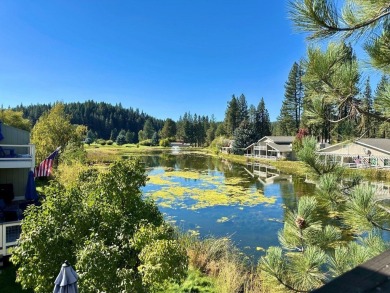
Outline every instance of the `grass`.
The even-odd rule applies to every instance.
[[[299,161],[277,160],[278,161],[258,158],[249,158],[242,155],[224,154],[218,154],[218,157],[233,162],[246,165],[247,164],[256,162],[275,167],[277,169],[283,173],[288,174],[293,174],[300,177],[304,177],[312,172],[304,163]]]
[[[20,284],[15,282],[16,276],[16,267],[10,264],[5,263],[4,267],[0,269],[0,291],[2,292],[23,293],[33,293],[33,290],[23,290]]]
[[[257,293],[262,292],[260,278],[257,272],[253,270],[252,265],[248,262],[248,258],[233,245],[229,238],[208,238],[200,241],[196,236],[186,234],[181,237],[183,244],[187,249],[190,267],[191,267],[208,276],[212,279],[215,285],[215,292],[220,293],[237,293],[241,292],[250,293]]]
[[[181,285],[173,284],[163,291],[165,293],[182,293],[186,292],[197,293],[195,292],[202,293],[216,293],[215,282],[214,278],[209,277],[201,273],[198,269],[190,268],[186,279]]]

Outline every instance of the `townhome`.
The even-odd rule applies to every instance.
[[[10,248],[16,244],[21,232],[21,221],[23,217],[23,212],[27,205],[34,203],[37,199],[33,174],[35,163],[35,146],[30,143],[30,132],[15,128],[1,123],[0,148],[0,257],[10,255]]]
[[[292,136],[264,136],[263,138],[247,147],[245,150],[245,156],[250,157],[272,159],[280,159],[284,158],[289,159],[293,159],[294,155],[292,149],[292,143],[296,137]]]

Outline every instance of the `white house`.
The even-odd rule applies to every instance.
[[[364,138],[353,141],[341,143],[324,148],[318,151],[319,154],[324,155],[326,160],[330,160],[336,162],[340,162],[340,164],[351,167],[364,168],[372,167],[381,168],[390,168],[390,139],[376,138]]]
[[[265,136],[258,141],[252,144],[245,149],[245,156],[258,158],[275,159],[279,159],[286,158],[291,159],[293,158],[292,143],[296,137],[292,136]]]

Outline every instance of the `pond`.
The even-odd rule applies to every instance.
[[[148,156],[142,157],[149,171],[149,181],[143,189],[144,195],[153,198],[168,221],[170,221],[183,230],[204,237],[212,236],[219,237],[229,237],[246,255],[257,258],[270,246],[278,244],[277,232],[283,227],[284,214],[286,209],[294,209],[300,196],[314,193],[314,185],[305,183],[303,179],[296,178],[292,175],[279,174],[278,170],[257,164],[245,166],[231,163],[212,157],[200,154],[164,154],[160,156]]]

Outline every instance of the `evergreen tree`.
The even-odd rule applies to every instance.
[[[250,119],[249,118],[248,107],[246,99],[244,95],[245,94],[241,94],[239,98],[237,99],[238,115],[238,126],[242,121]]]
[[[227,134],[226,130],[225,125],[224,123],[218,123],[217,126],[215,133],[215,137],[218,137],[227,135]]]
[[[175,137],[176,133],[176,124],[172,119],[168,118],[164,123],[164,125],[161,131],[161,137],[164,138],[170,138]]]
[[[111,137],[111,131],[115,128],[128,130],[134,133],[138,133],[139,130],[142,130],[146,120],[150,119],[155,130],[156,131],[160,131],[163,126],[163,121],[152,117],[136,109],[135,110],[131,108],[126,109],[120,104],[114,106],[103,102],[86,101],[82,103],[72,103],[64,104],[64,110],[66,114],[71,115],[71,124],[85,125],[85,126],[97,133],[97,137],[107,139],[116,140],[117,132]],[[53,105],[37,104],[39,105],[31,105],[27,107],[21,105],[15,108],[23,112],[24,117],[28,118],[32,123],[33,126],[42,114],[43,113],[51,109]]]
[[[117,135],[118,137],[118,132],[116,128],[114,128],[111,130],[110,139],[110,140],[115,141],[116,141]]]
[[[255,135],[254,139],[257,140],[262,138],[263,137],[271,134],[271,124],[268,111],[265,106],[265,103],[263,98],[262,97],[257,107],[256,124],[254,128],[255,134]]]
[[[292,0],[290,3],[290,15],[295,24],[298,29],[305,32],[309,32],[308,40],[321,40],[334,36],[338,36],[345,40],[348,38],[366,37],[366,42],[364,46],[370,57],[373,66],[389,73],[390,65],[390,32],[389,21],[390,17],[389,8],[389,3],[387,0],[367,1],[355,0],[345,1],[343,6],[337,5],[337,1],[333,0],[324,0],[320,1],[314,0]]]
[[[354,0],[344,1],[344,5],[337,5],[334,0],[324,0],[319,2],[316,0],[292,0],[290,14],[297,28],[301,30],[309,33],[308,39],[312,40],[328,38],[335,36],[341,36],[342,40],[362,38],[364,43],[364,47],[370,57],[372,66],[381,70],[385,73],[390,73],[390,28],[389,23],[390,17],[388,0],[368,1]],[[357,101],[354,93],[349,96],[344,94],[344,90],[340,90],[339,101],[334,101],[334,104],[347,109],[348,117],[354,118],[361,114],[373,116],[378,120],[386,122],[390,117],[386,113],[376,112],[373,115],[364,110],[364,106]],[[329,72],[332,76],[334,69],[327,66],[323,66],[317,62],[317,69],[322,72],[322,76],[326,76]],[[387,94],[381,98],[379,102],[390,106],[390,90]],[[340,76],[340,81],[344,79],[343,84],[347,85],[345,78],[349,76],[345,73],[344,76]],[[334,89],[339,90],[335,83],[331,83]],[[355,78],[351,74],[348,78]],[[333,64],[337,64],[336,59]],[[344,54],[339,54],[340,57]],[[340,119],[344,117],[337,117]]]
[[[295,122],[290,114],[288,110],[288,105],[287,107],[286,101],[283,101],[279,116],[277,117],[278,135],[290,136],[294,134],[295,132]]]
[[[225,124],[225,128],[227,135],[232,137],[236,128],[239,126],[239,122],[240,116],[238,104],[236,97],[233,95],[231,100],[228,104],[227,111],[226,109],[224,122]]]
[[[311,131],[313,127],[318,129],[316,135],[321,135],[322,140],[329,141],[331,137],[332,125],[348,119],[360,119],[360,114],[365,112],[360,105],[360,101],[358,85],[360,75],[358,69],[358,64],[355,56],[352,51],[351,47],[344,44],[337,44],[331,43],[324,52],[319,48],[310,47],[308,51],[308,56],[304,63],[305,69],[305,74],[302,79],[305,89],[305,119],[306,127]]]
[[[328,280],[328,276],[336,277],[382,252],[389,248],[383,239],[379,230],[390,231],[387,227],[389,213],[382,205],[374,188],[365,184],[360,184],[360,179],[356,177],[347,182],[343,181],[342,170],[338,164],[327,165],[326,161],[317,154],[315,149],[316,141],[310,138],[303,138],[303,147],[299,152],[307,165],[313,168],[317,174],[322,174],[315,179],[318,185],[314,196],[309,196],[300,197],[297,208],[286,212],[283,228],[279,231],[278,236],[281,247],[270,247],[259,263],[259,267],[264,273],[264,286],[274,286],[282,285],[287,289],[296,292],[308,292],[320,287]],[[354,242],[344,235],[345,229],[352,229],[354,233]],[[322,209],[328,214],[328,218],[319,217],[318,209]]]
[[[151,120],[152,119],[147,119],[144,125],[143,130],[144,139],[151,139],[155,131],[154,126],[153,128],[153,124]]]
[[[382,75],[381,79],[378,84],[375,92],[374,105],[374,109],[376,113],[380,113],[386,117],[390,117],[390,103],[387,103],[386,101],[390,95],[390,81],[387,75]],[[376,137],[385,138],[390,138],[390,123],[387,121],[375,120],[376,128]]]
[[[122,145],[126,143],[127,142],[126,139],[125,135],[123,133],[119,133],[116,139],[117,146],[118,145]]]
[[[89,142],[89,144],[94,142],[95,141],[97,137],[96,137],[94,132],[92,130],[88,130],[87,134],[86,135],[86,140],[90,141]]]
[[[285,131],[284,135],[295,135],[299,130],[302,112],[303,102],[303,94],[304,96],[302,80],[303,73],[302,66],[295,62],[292,67],[285,85],[285,96],[278,121],[279,121],[281,129]]]
[[[244,153],[244,149],[255,141],[256,134],[253,127],[252,127],[248,121],[249,120],[244,120],[235,131],[234,133],[233,152],[235,154],[242,154]]]
[[[361,126],[365,137],[374,137],[375,135],[375,127],[373,127],[372,119],[371,115],[373,112],[373,101],[372,92],[370,84],[370,80],[369,76],[366,80],[362,99],[363,108],[366,113],[368,113],[367,115],[363,115],[362,120]]]
[[[125,135],[126,141],[126,143],[133,143],[134,141],[135,135],[136,134],[132,132],[128,130],[128,132],[127,130]]]

